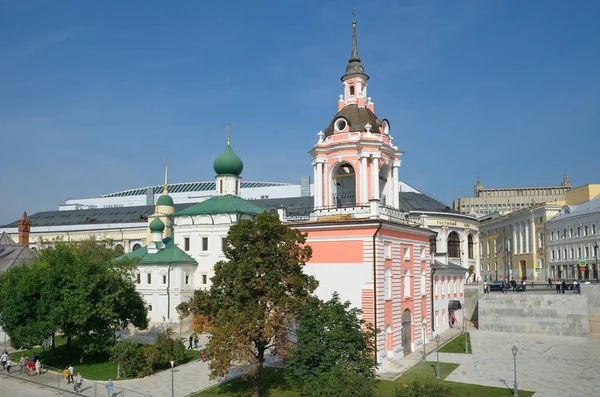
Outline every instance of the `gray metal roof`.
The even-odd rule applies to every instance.
[[[29,262],[34,256],[34,252],[29,247],[21,246],[14,242],[4,231],[0,236],[0,273],[6,271],[12,267]]]
[[[462,272],[466,272],[469,271],[465,268],[459,265],[452,263],[445,264],[436,260],[435,260],[431,267],[432,269],[460,271]]]
[[[28,216],[32,227],[83,225],[125,223],[138,223],[147,221],[148,216],[152,215],[155,207],[149,204],[144,206],[120,207],[77,210],[49,211],[39,212]],[[282,198],[248,200],[253,204],[268,211],[283,207],[286,208],[287,215],[292,217],[310,213],[313,207],[313,196]],[[404,211],[425,211],[452,212],[442,203],[422,193],[406,192],[400,192],[400,209]],[[197,203],[175,204],[175,211],[179,212]],[[2,226],[2,228],[17,228],[17,220],[9,224]]]
[[[400,192],[399,195],[400,200],[399,205],[400,209],[407,212],[411,211],[446,212],[455,213],[452,209],[443,203],[423,193],[409,192]]]
[[[190,182],[169,184],[168,189],[169,193],[191,192],[216,191],[216,181],[205,181],[203,182]],[[154,194],[162,194],[165,185],[156,185],[147,187],[131,189],[123,191],[101,195],[101,197],[119,197],[145,195],[148,189],[152,189]],[[279,186],[286,186],[290,185],[289,183],[271,182],[241,181],[241,189],[248,188]]]

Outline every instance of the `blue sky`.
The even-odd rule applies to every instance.
[[[544,0],[394,1],[158,1],[0,0],[0,86],[1,188],[0,224],[16,220],[22,211],[54,210],[68,197],[88,197],[129,188],[162,183],[164,159],[168,157],[172,182],[212,180],[212,161],[225,148],[226,122],[232,122],[232,147],[245,162],[243,177],[248,180],[299,182],[301,175],[312,175],[308,152],[335,113],[343,73],[350,51],[352,9],[357,13],[359,52],[370,79],[369,91],[378,117],[390,119],[395,143],[405,152],[399,178],[451,205],[453,198],[470,195],[478,173],[485,187],[559,184],[566,169],[574,185],[600,182],[598,154],[600,145],[600,2]]]

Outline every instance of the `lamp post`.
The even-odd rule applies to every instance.
[[[514,358],[514,392],[513,397],[518,397],[517,375],[516,368],[516,357],[518,352],[518,348],[515,346],[513,346],[512,349],[511,348]]]
[[[595,250],[595,266],[594,268],[595,272],[595,276],[597,283],[598,281],[598,251],[599,245],[597,241],[594,246]]]
[[[170,360],[171,367],[172,381],[172,391],[171,396],[174,397],[174,371],[173,369],[175,361],[174,360]]]
[[[436,379],[440,379],[439,357],[439,345],[440,337],[438,333],[435,337],[436,345]]]
[[[463,320],[465,324],[465,333],[464,331],[465,339],[465,354],[469,353],[468,352],[469,347],[468,346],[469,341],[468,339],[467,324],[466,326],[467,320],[467,318],[464,318]]]

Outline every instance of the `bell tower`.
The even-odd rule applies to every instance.
[[[367,94],[367,82],[370,78],[365,72],[358,54],[356,27],[356,21],[352,21],[352,43],[351,54],[344,74],[341,78],[343,85],[343,94],[339,96],[337,113],[327,128],[318,133],[318,141],[309,153],[314,157],[312,161],[314,176],[314,205],[315,209],[330,207],[356,207],[369,205],[369,201],[376,200],[383,206],[399,209],[399,193],[398,170],[400,166],[402,152],[393,144],[389,120],[378,118],[374,112],[374,104]]]

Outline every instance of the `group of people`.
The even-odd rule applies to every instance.
[[[512,292],[521,292],[525,293],[527,289],[527,282],[524,278],[519,282],[514,279],[507,280],[503,279],[500,285],[500,289],[502,293],[506,293],[509,288],[512,288]],[[487,275],[484,281],[484,293],[490,293],[490,288],[487,282]]]
[[[19,371],[20,373],[26,370],[28,375],[42,375],[42,366],[38,356],[37,358],[34,352],[33,360],[29,360],[29,357],[24,354],[22,355],[18,365],[19,365]],[[8,353],[5,349],[0,357],[0,363],[2,366],[2,370],[6,370],[9,374],[10,373],[13,363]]]
[[[67,368],[66,366],[62,372],[62,376],[66,379],[64,380],[69,384],[73,383],[73,390],[77,392],[78,394],[81,390],[81,387],[83,382],[83,378],[79,372],[75,378],[74,375],[74,369],[72,365],[69,365]]]
[[[197,333],[194,332],[193,334],[189,336],[189,344],[188,349],[197,349],[199,346],[199,338],[197,334]],[[192,344],[193,342],[193,346]]]
[[[556,282],[555,285],[556,289],[556,293],[562,293],[564,294],[568,288],[566,281],[563,278],[562,282]],[[581,293],[580,286],[579,284],[575,279],[572,284],[572,289],[574,293]],[[552,286],[552,282],[551,278],[548,278],[548,285],[547,285],[550,289]]]

